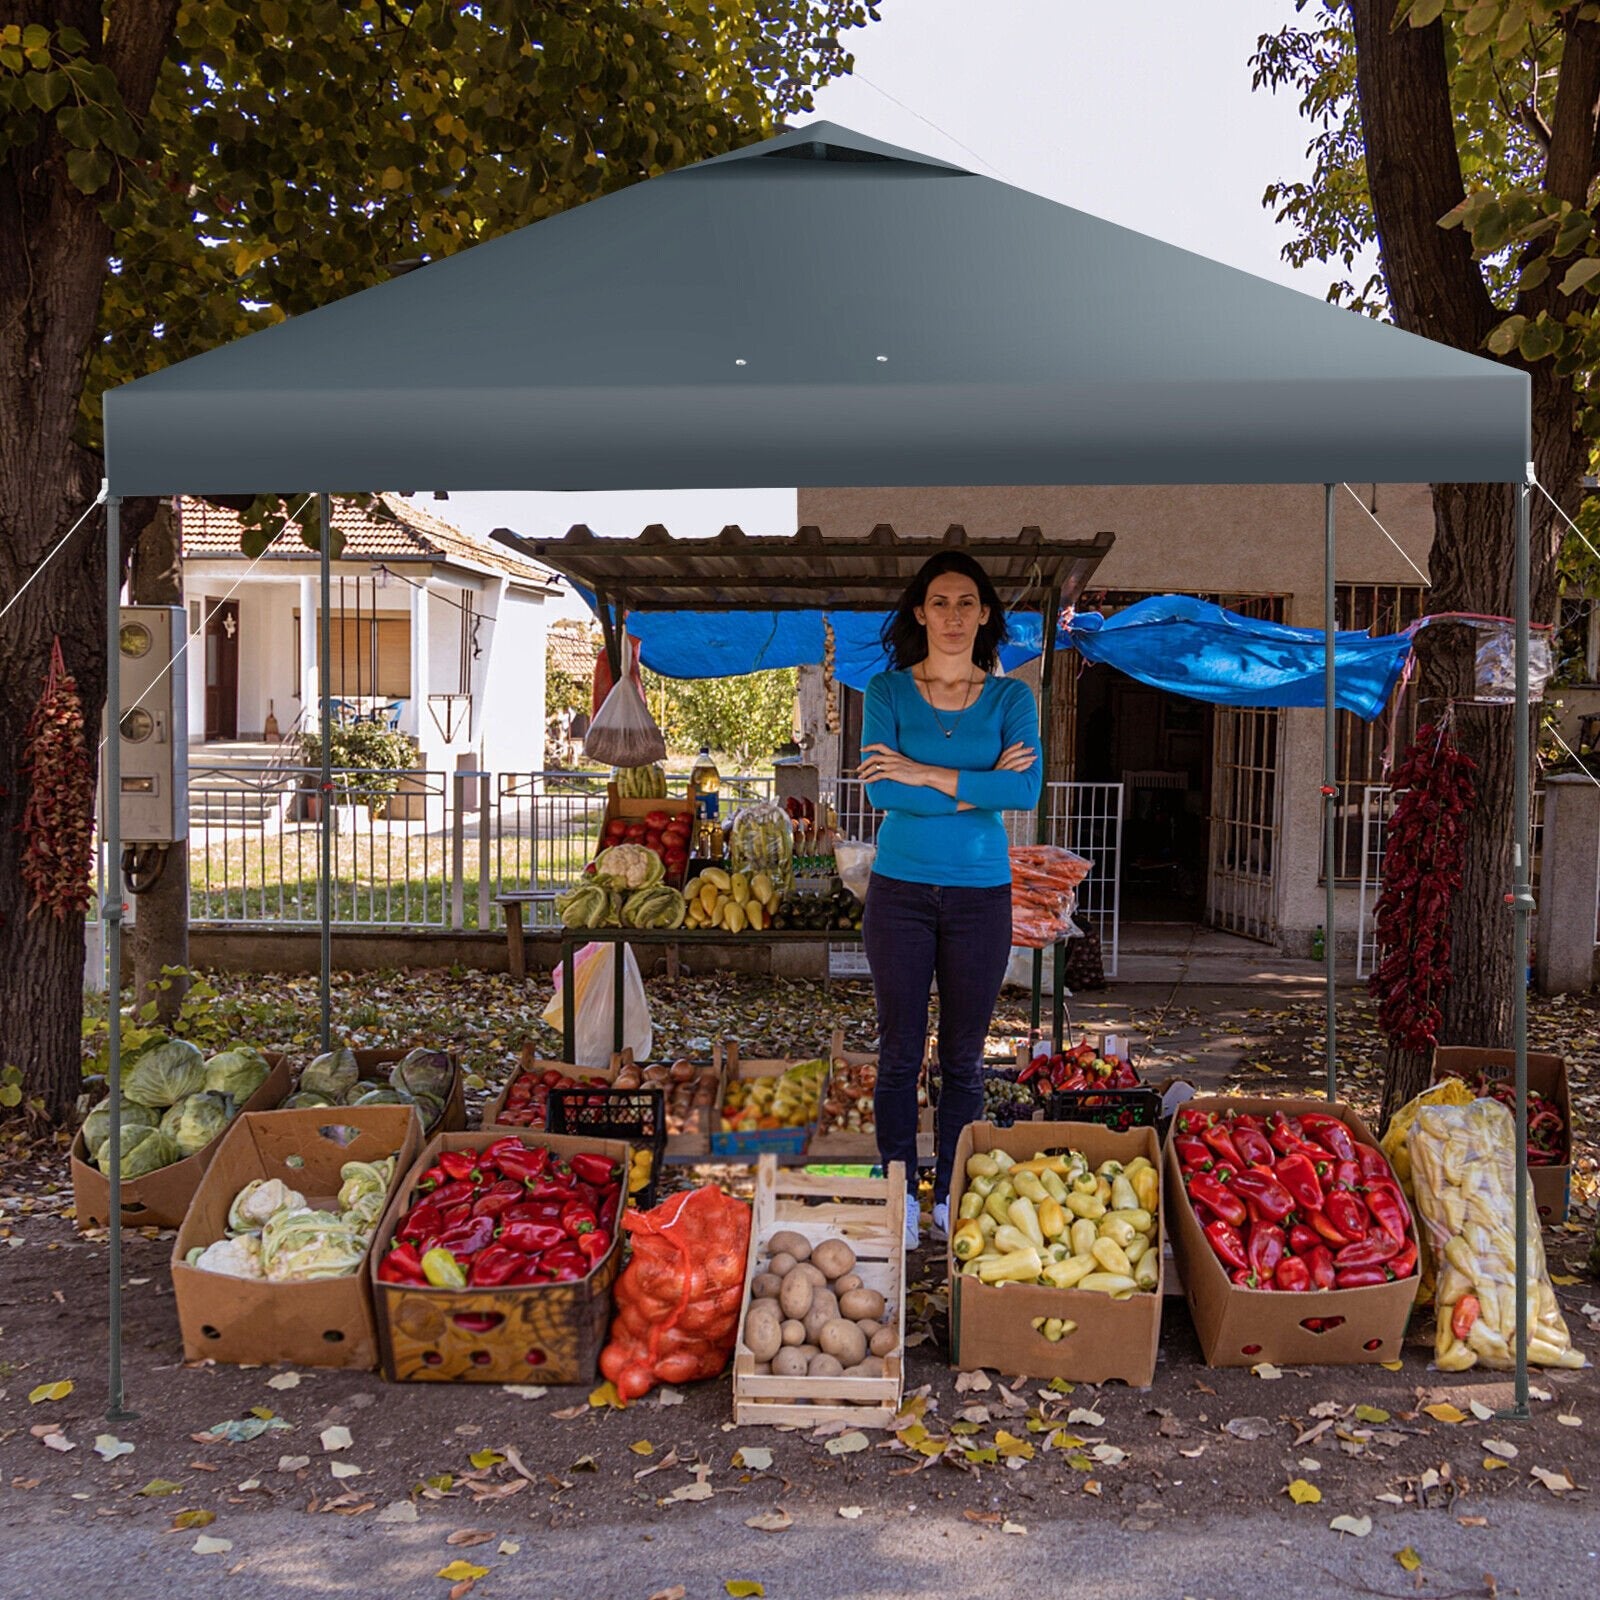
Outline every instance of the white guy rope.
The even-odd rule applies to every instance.
[[[37,579],[95,509],[106,501],[108,494],[106,481],[102,480],[101,488],[95,499],[52,550],[27,578],[14,596],[0,610],[0,621],[14,607],[33,582]]]
[[[1426,586],[1431,583],[1428,574],[1422,570],[1388,530],[1384,526],[1371,509],[1351,487],[1346,481],[1341,485],[1423,582]]]

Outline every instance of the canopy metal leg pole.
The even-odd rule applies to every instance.
[[[333,799],[331,741],[333,728],[331,682],[331,498],[326,492],[317,494],[320,525],[319,556],[321,594],[318,633],[320,719],[322,732],[319,744],[321,759],[320,788],[319,889],[320,957],[319,970],[320,1048],[325,1054],[331,1047],[331,928],[334,887],[332,861]]]
[[[122,1364],[122,1261],[121,1084],[122,846],[120,816],[120,497],[109,496],[106,503],[106,735],[102,774],[103,821],[108,869],[102,912],[107,964],[109,1135],[110,1153],[108,1219],[109,1324],[108,1421],[129,1421],[133,1414],[126,1410]]]
[[[1041,612],[1042,646],[1039,705],[1041,784],[1035,827],[1036,843],[1049,843],[1051,794],[1050,785],[1050,731],[1053,672],[1056,650],[1056,637],[1061,598],[1060,588],[1057,584],[1047,591]],[[1030,1028],[1035,1034],[1040,1027],[1042,1012],[1043,950],[1035,950],[1033,955]]]
[[[1324,867],[1326,900],[1324,925],[1326,1094],[1330,1102],[1338,1099],[1336,1040],[1336,813],[1338,794],[1336,729],[1337,725],[1335,639],[1336,627],[1336,531],[1335,484],[1324,484],[1325,554],[1324,611],[1325,648],[1323,802]]]
[[[1529,487],[1517,484],[1514,565],[1515,646],[1513,884],[1510,900],[1513,914],[1512,956],[1514,1069],[1515,1073],[1515,1241],[1516,1361],[1513,1416],[1529,1416],[1528,1331],[1528,1290],[1529,1225],[1527,1153],[1527,974],[1529,916],[1535,905],[1531,889],[1529,623],[1530,619]],[[1534,470],[1530,462],[1527,479],[1532,483]]]

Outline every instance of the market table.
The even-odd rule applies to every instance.
[[[638,929],[618,927],[565,928],[561,935],[563,1061],[573,1062],[575,1049],[574,954],[578,945],[591,943],[693,946],[697,940],[742,946],[861,943],[860,929],[788,929],[753,932],[705,934],[679,929]],[[1058,940],[1053,946],[1052,1047],[1057,1053],[1062,1049],[1065,1026],[1065,972],[1066,940]],[[621,1051],[624,1007],[624,960],[614,962],[613,1051]],[[1035,951],[1031,1025],[1036,1031],[1040,1024],[1043,950]]]

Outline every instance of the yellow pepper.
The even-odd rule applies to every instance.
[[[1160,1264],[1159,1254],[1154,1248],[1145,1250],[1134,1264],[1134,1278],[1137,1286],[1142,1290],[1153,1291],[1158,1283]]]
[[[969,1156],[966,1165],[966,1176],[970,1179],[981,1177],[996,1178],[1000,1175],[1000,1169],[990,1154],[979,1152]]]
[[[1002,1253],[1031,1248],[1038,1248],[1031,1237],[1019,1228],[1008,1223],[997,1228],[993,1238],[993,1248]]]
[[[1109,1240],[1124,1249],[1139,1235],[1129,1222],[1118,1217],[1114,1213],[1099,1221],[1097,1229],[1097,1238]]]
[[[1092,1220],[1097,1220],[1106,1214],[1106,1208],[1102,1201],[1094,1196],[1074,1192],[1067,1197],[1066,1206],[1074,1215]]]
[[[997,1149],[989,1153],[990,1157],[1002,1172],[1008,1171],[1015,1165],[1014,1158],[1007,1152],[1002,1149]]]
[[[1107,1215],[1128,1223],[1135,1233],[1146,1234],[1152,1230],[1154,1218],[1151,1212],[1142,1208],[1113,1211]]]
[[[1138,1208],[1138,1199],[1132,1184],[1126,1175],[1119,1174],[1112,1182],[1110,1205],[1113,1210],[1129,1210]]]
[[[977,1275],[984,1283],[991,1284],[1010,1282],[1037,1282],[1043,1268],[1043,1263],[1037,1249],[1030,1248],[999,1256],[978,1258]]]
[[[1152,1214],[1157,1211],[1159,1200],[1159,1187],[1158,1176],[1154,1168],[1146,1167],[1132,1177],[1132,1181],[1136,1196],[1142,1208]]]
[[[980,1230],[986,1239],[993,1237],[999,1225],[993,1216],[985,1210],[977,1219]]]
[[[1132,1294],[1137,1288],[1136,1280],[1130,1275],[1105,1272],[1096,1272],[1086,1276],[1076,1285],[1081,1290],[1104,1293],[1114,1298],[1124,1298]]]
[[[1048,1194],[1059,1203],[1065,1204],[1068,1191],[1061,1175],[1054,1171],[1046,1169],[1040,1176],[1040,1182]]]
[[[1009,1197],[997,1190],[987,1197],[984,1204],[984,1211],[999,1223],[1004,1223],[1010,1220],[1008,1209]]]
[[[1011,1202],[1008,1208],[1008,1215],[1012,1224],[1022,1232],[1036,1249],[1041,1249],[1044,1244],[1044,1236],[1032,1201],[1023,1197],[1018,1197]]]
[[[1037,1208],[1040,1228],[1046,1240],[1054,1240],[1067,1231],[1070,1218],[1063,1208],[1055,1199],[1047,1197]]]
[[[1017,1194],[1037,1204],[1050,1198],[1048,1191],[1044,1189],[1038,1177],[1029,1171],[1013,1171],[1012,1178]]]
[[[1088,1256],[1098,1235],[1098,1231],[1095,1222],[1087,1219],[1080,1218],[1072,1222],[1070,1229],[1070,1237],[1073,1254]]]
[[[971,1190],[982,1197],[986,1198],[995,1191],[999,1180],[997,1176],[981,1174],[971,1179]]]
[[[982,1213],[984,1204],[984,1197],[976,1192],[969,1189],[962,1197],[958,1209],[958,1216],[961,1221],[974,1220]]]
[[[968,1219],[961,1221],[951,1238],[952,1251],[958,1260],[966,1261],[979,1254],[984,1247],[985,1241],[983,1233],[975,1220]]]
[[[1096,1242],[1091,1252],[1092,1257],[1106,1272],[1131,1278],[1133,1267],[1123,1250],[1114,1240],[1107,1238],[1099,1238]]]
[[[1136,1264],[1151,1248],[1150,1240],[1146,1236],[1137,1234],[1131,1240],[1122,1246],[1125,1254],[1130,1262]]]
[[[1093,1197],[1098,1197],[1099,1185],[1099,1180],[1092,1174],[1085,1172],[1078,1175],[1072,1180],[1071,1190],[1074,1195]]]
[[[1028,1161],[1014,1165],[1012,1169],[1013,1174],[1027,1173],[1042,1177],[1045,1172],[1052,1172],[1065,1178],[1072,1171],[1066,1157],[1056,1155],[1037,1155]]]
[[[1044,1265],[1042,1276],[1047,1285],[1060,1289],[1077,1287],[1085,1277],[1095,1270],[1097,1264],[1089,1256],[1072,1256],[1066,1260]]]

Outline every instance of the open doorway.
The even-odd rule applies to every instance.
[[[1088,664],[1078,677],[1076,777],[1083,782],[1119,782],[1124,785],[1121,860],[1121,916],[1125,922],[1199,922],[1205,914],[1213,707],[1147,685],[1103,664]]]

